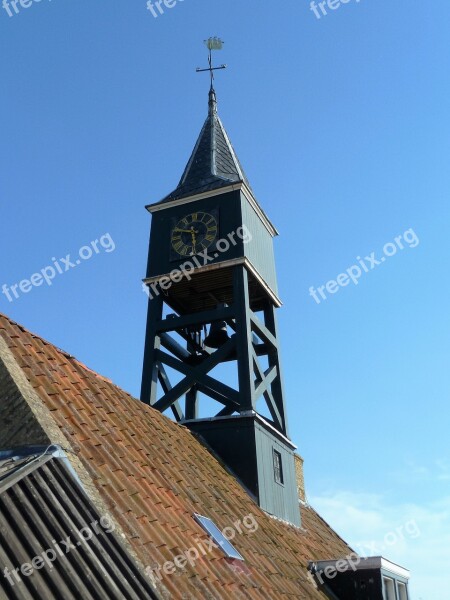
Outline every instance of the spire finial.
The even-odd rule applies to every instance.
[[[213,86],[211,86],[209,93],[209,105],[208,103],[209,109],[209,113],[210,115],[218,113],[217,112],[217,99],[215,90]]]
[[[196,69],[197,72],[204,72],[209,71],[210,75],[209,107],[210,114],[217,111],[217,100],[214,87],[214,71],[224,69],[228,67],[225,63],[218,67],[213,67],[212,62],[212,50],[222,50],[224,42],[220,38],[216,37],[210,37],[209,39],[204,41],[209,51],[208,59],[209,67],[205,69],[199,68]]]

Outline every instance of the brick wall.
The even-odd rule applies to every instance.
[[[299,454],[294,454],[295,460],[295,464],[297,483],[298,494],[300,502],[306,503],[306,496],[304,478],[304,472],[303,468],[304,462],[303,458]]]

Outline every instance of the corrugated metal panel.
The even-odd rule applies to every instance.
[[[111,521],[95,512],[87,497],[72,476],[63,460],[46,455],[28,465],[24,464],[0,482],[0,564],[2,573],[0,579],[0,597],[13,600],[51,600],[55,599],[74,600],[137,600],[158,598],[114,535]]]
[[[243,222],[249,230],[252,236],[252,240],[248,243],[244,245],[245,256],[249,259],[266,283],[278,297],[278,289],[273,244],[273,238],[266,228],[250,203],[242,195],[242,206]]]

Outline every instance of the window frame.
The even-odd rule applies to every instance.
[[[397,595],[399,600],[409,600],[408,585],[402,581],[397,581]],[[405,595],[403,597],[400,591],[401,588],[403,588],[404,592]]]
[[[193,516],[195,520],[207,534],[219,547],[226,556],[228,558],[238,560],[245,561],[244,557],[240,553],[231,542],[223,534],[211,518],[195,513]]]
[[[284,475],[282,455],[280,451],[273,447],[273,454],[272,452],[273,460],[273,467],[274,479],[277,484],[284,486],[284,480],[285,482]]]
[[[391,577],[385,576],[387,575],[382,575],[383,592],[383,596],[384,600],[397,600],[397,580]],[[389,590],[385,582],[388,582],[390,588]]]

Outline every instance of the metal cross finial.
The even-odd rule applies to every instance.
[[[209,50],[209,56],[208,61],[209,63],[209,67],[205,69],[199,68],[196,69],[197,72],[204,72],[209,71],[211,80],[211,89],[213,89],[214,71],[227,68],[227,64],[223,64],[218,67],[212,67],[212,50],[221,50],[223,46],[224,42],[220,38],[216,37],[212,37],[207,40],[203,41]]]

